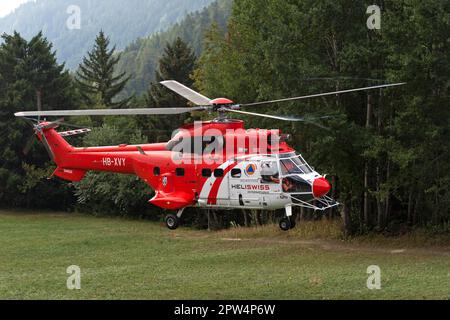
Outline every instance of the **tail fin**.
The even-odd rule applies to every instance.
[[[86,174],[86,170],[74,169],[70,169],[64,168],[65,157],[74,149],[55,129],[50,127],[51,128],[45,128],[42,130],[42,134],[38,133],[39,139],[43,142],[51,156],[53,160],[58,166],[53,175],[65,180],[74,182],[78,182],[82,180]]]
[[[46,147],[52,159],[58,166],[63,165],[64,159],[69,152],[73,151],[73,147],[62,137],[59,134],[54,128],[44,128],[41,133],[39,132],[37,133],[38,137]]]

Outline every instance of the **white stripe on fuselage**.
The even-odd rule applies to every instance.
[[[209,195],[214,184],[217,178],[214,175],[214,171],[212,175],[212,176],[207,179],[203,186],[199,196],[200,199],[208,199]],[[220,166],[216,169],[221,169],[225,170],[225,169],[234,162],[231,161],[227,161]],[[222,183],[226,180],[221,177],[223,179],[219,188],[219,192],[222,187]]]

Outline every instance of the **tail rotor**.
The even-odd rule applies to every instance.
[[[44,146],[52,161],[54,161],[54,154],[49,145],[43,130],[54,129],[58,128],[64,121],[63,117],[53,122],[40,122],[40,120],[29,118],[23,118],[27,123],[31,125],[34,131],[34,135],[29,138],[23,150],[23,155],[28,155],[28,154],[36,141],[35,135],[42,142]]]

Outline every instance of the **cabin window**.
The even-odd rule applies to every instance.
[[[242,172],[241,174],[241,169],[232,169],[231,172],[231,177],[234,178],[241,178]]]
[[[215,169],[214,171],[214,175],[216,178],[221,177],[225,176],[224,175],[224,170],[222,169]]]
[[[267,162],[263,162],[261,165],[261,172],[262,182],[269,183],[278,183],[280,182],[279,178],[279,174],[278,170],[277,163],[273,161],[269,161]]]
[[[181,177],[183,177],[185,174],[185,169],[183,168],[176,168],[176,176]]]
[[[154,167],[153,172],[154,176],[159,176],[160,174],[160,168],[158,167]]]
[[[211,177],[212,174],[212,170],[210,169],[202,169],[202,176],[207,178]]]

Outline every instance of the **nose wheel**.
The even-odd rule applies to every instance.
[[[285,218],[282,218],[279,223],[280,229],[284,231],[287,231],[291,229],[291,225],[290,218],[289,220],[286,216]]]
[[[292,217],[285,217],[280,220],[279,225],[280,229],[284,231],[287,231],[294,228],[296,225],[295,219]]]

